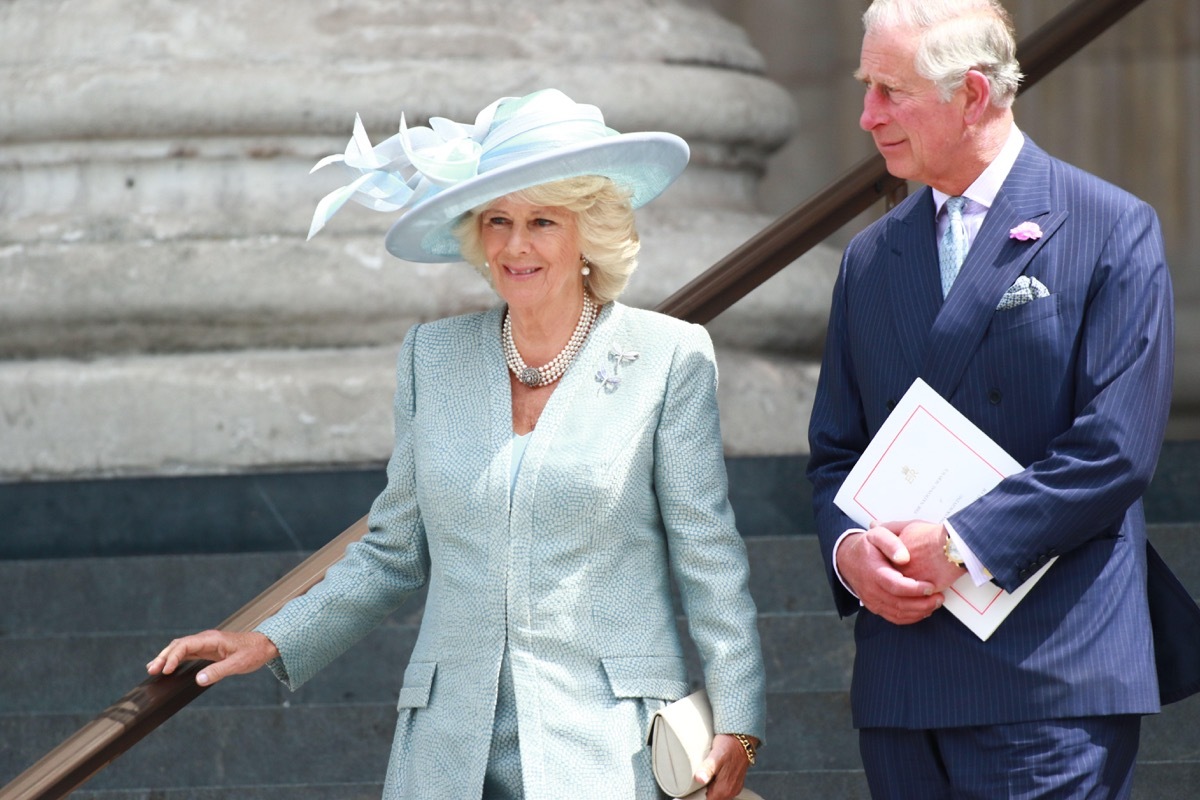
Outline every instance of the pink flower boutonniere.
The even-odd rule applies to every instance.
[[[1022,241],[1036,240],[1042,238],[1043,232],[1036,222],[1026,221],[1010,230],[1009,234],[1010,238]]]

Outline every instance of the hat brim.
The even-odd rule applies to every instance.
[[[666,132],[644,132],[617,135],[553,150],[544,156],[503,166],[446,189],[413,207],[391,226],[385,238],[386,250],[402,260],[425,263],[450,262],[462,259],[453,228],[462,214],[490,200],[540,184],[586,175],[600,175],[629,190],[633,207],[638,208],[660,194],[681,174],[689,159],[689,147],[682,138]]]

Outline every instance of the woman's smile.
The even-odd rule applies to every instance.
[[[519,309],[561,307],[578,310],[582,295],[581,257],[575,214],[565,208],[536,206],[511,196],[504,196],[493,201],[479,216],[480,234],[496,291],[511,307]]]

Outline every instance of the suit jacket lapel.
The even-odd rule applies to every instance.
[[[937,251],[932,192],[926,188],[914,196],[907,210],[899,213],[890,221],[881,258],[887,261],[881,268],[888,274],[891,294],[895,301],[893,318],[896,326],[897,339],[906,359],[914,371],[920,367],[927,349],[929,336],[942,303]]]
[[[1065,221],[1068,212],[1051,210],[1049,160],[1045,153],[1028,141],[986,217],[956,281],[933,325],[920,374],[929,385],[944,397],[950,398],[983,338],[1003,294],[1026,269],[1032,259]],[[1039,240],[1020,241],[1010,237],[1009,230],[1026,221],[1036,222],[1044,233]]]
[[[479,325],[475,347],[465,349],[462,361],[455,366],[456,371],[470,374],[464,393],[487,405],[486,415],[481,414],[476,423],[479,427],[473,440],[482,451],[474,455],[480,463],[488,463],[486,496],[488,503],[503,501],[501,508],[506,514],[509,509],[509,488],[513,433],[512,420],[512,397],[508,370],[501,344],[501,326],[506,306],[500,304],[487,311]]]

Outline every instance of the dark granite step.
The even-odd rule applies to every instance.
[[[303,551],[316,549],[365,514],[385,481],[383,464],[360,469],[262,474],[0,484],[0,559],[60,558],[192,553],[240,553],[262,551]],[[726,458],[730,495],[741,531],[747,536],[812,534],[811,488],[805,477],[806,455]],[[1200,441],[1169,441],[1164,444],[1156,474],[1145,496],[1146,516],[1151,523],[1200,522]]]
[[[223,788],[139,789],[96,791],[81,790],[70,795],[77,800],[377,800],[382,790],[382,782],[328,785],[238,786]],[[797,800],[801,798],[820,798],[824,800],[871,800],[862,770],[790,772],[769,771],[756,767],[746,785],[772,800]],[[1186,800],[1195,796],[1196,786],[1200,785],[1200,766],[1193,763],[1178,764],[1140,762],[1136,773],[1132,796],[1133,800]]]
[[[172,636],[217,624],[300,561],[306,553],[303,536],[275,536],[299,521],[264,517],[251,545],[276,537],[262,552],[74,558],[40,558],[0,561],[0,787],[143,678],[144,662]],[[424,599],[419,595],[298,693],[291,694],[266,673],[235,679],[208,692],[72,796],[94,800],[326,800],[377,797],[396,716],[394,706],[401,671],[413,642]],[[759,510],[738,515],[751,560],[752,591],[759,606],[770,693],[767,746],[750,785],[768,798],[866,798],[867,794],[849,716],[848,685],[853,652],[852,621],[836,618],[815,538],[802,533],[792,483],[803,486],[801,461],[743,461],[730,470],[738,504]],[[1135,795],[1140,800],[1189,797],[1200,782],[1200,698],[1191,698],[1145,720]],[[1162,490],[1146,504],[1161,521],[1150,529],[1153,542],[1193,594],[1200,594],[1200,518],[1183,495],[1200,496],[1191,463],[1155,479]],[[188,536],[151,538],[151,553],[165,541],[187,542],[199,526],[187,521]],[[259,486],[258,502],[281,502],[277,486]],[[1179,448],[1178,453],[1200,454],[1200,448]],[[116,543],[132,548],[137,536]],[[96,514],[109,507],[97,501]]]
[[[204,554],[181,556],[144,556],[62,559],[0,560],[0,637],[53,635],[99,632],[177,632],[202,629],[219,623],[299,563],[308,553],[263,552],[240,554]],[[833,606],[814,537],[747,537],[746,541],[751,567],[751,589],[761,613],[832,611]],[[399,613],[414,622],[418,621],[423,597],[418,593]]]
[[[171,789],[81,790],[71,794],[72,800],[379,800],[383,787],[382,782],[333,784],[288,784],[268,786],[233,786],[218,788],[190,787]]]
[[[153,788],[163,790],[183,788],[351,783],[383,774],[396,716],[391,703],[187,708],[88,784],[89,790]],[[760,769],[756,769],[756,787],[762,793],[768,784],[759,777],[786,785],[818,775],[852,776],[861,770],[856,737],[849,724],[849,704],[847,692],[773,692],[769,694],[768,743],[761,752]],[[1200,769],[1193,722],[1200,710],[1200,702],[1190,699],[1146,720],[1139,762],[1149,770],[1173,769],[1162,774],[1195,775]],[[0,715],[0,741],[8,742],[0,767],[0,781],[8,780],[87,719],[84,715]],[[1145,796],[1182,797],[1189,795],[1161,794]]]

